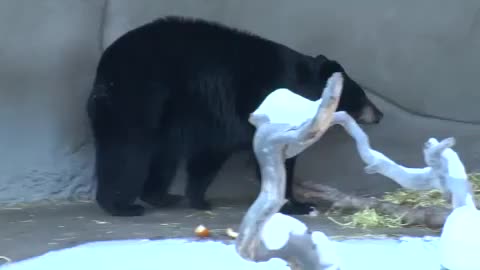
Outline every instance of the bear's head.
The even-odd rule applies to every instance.
[[[321,80],[326,82],[334,72],[341,72],[344,80],[342,93],[337,110],[338,111],[345,111],[355,119],[359,124],[378,124],[383,117],[383,113],[370,101],[365,92],[345,71],[345,70],[338,62],[327,59],[324,55],[320,55],[315,58],[319,74]]]

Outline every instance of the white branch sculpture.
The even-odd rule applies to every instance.
[[[358,125],[347,113],[341,112],[336,112],[334,118],[332,125],[338,124],[343,126],[346,131],[354,138],[359,155],[366,164],[365,171],[368,174],[379,173],[391,179],[404,188],[415,190],[422,190],[439,189],[444,193],[450,195],[452,199],[452,204],[454,208],[468,204],[475,205],[471,186],[464,166],[456,152],[450,148],[455,144],[454,138],[448,138],[439,142],[435,139],[431,138],[425,143],[423,151],[424,155],[424,160],[428,167],[420,168],[411,168],[405,167],[396,163],[381,153],[371,148],[368,137]]]
[[[439,252],[442,269],[480,269],[477,250],[480,239],[480,211],[477,210],[472,188],[463,164],[456,152],[451,149],[455,142],[454,138],[448,138],[439,142],[432,137],[425,143],[423,151],[425,163],[429,167],[421,168],[409,168],[399,165],[381,153],[370,148],[368,138],[351,117],[342,112],[336,112],[332,125],[341,124],[355,140],[357,145],[357,149],[361,157],[366,164],[365,171],[370,174],[379,173],[393,180],[405,188],[416,190],[438,189],[449,196],[454,210],[446,216],[440,240]]]
[[[259,195],[244,217],[239,228],[239,234],[236,244],[236,249],[240,256],[248,260],[257,261],[267,261],[272,258],[281,258],[288,262],[292,269],[331,270],[339,269],[333,249],[325,235],[321,232],[309,233],[305,225],[296,219],[277,213],[285,202],[286,175],[284,166],[285,160],[298,154],[321,137],[328,128],[338,104],[343,85],[343,78],[340,73],[335,73],[328,81],[314,118],[304,122],[298,127],[293,127],[289,124],[271,122],[269,117],[265,114],[253,113],[249,120],[257,129],[254,139],[254,151],[261,168],[261,190]],[[275,236],[271,234],[274,227],[284,228],[275,230]]]
[[[270,95],[258,109],[250,116],[249,121],[257,128],[254,139],[254,151],[261,170],[261,192],[244,217],[240,226],[236,246],[237,253],[245,259],[255,261],[267,261],[272,258],[280,258],[288,262],[292,269],[331,270],[341,269],[333,245],[322,232],[309,233],[306,226],[296,219],[277,213],[285,202],[286,174],[284,164],[285,160],[299,154],[319,139],[330,126],[341,125],[355,140],[359,155],[366,164],[365,170],[367,174],[379,173],[395,181],[402,187],[415,190],[440,189],[443,193],[451,196],[454,208],[465,206],[476,210],[472,190],[463,164],[457,154],[450,148],[456,143],[452,137],[439,142],[431,137],[424,145],[423,153],[427,168],[408,168],[396,163],[381,153],[370,147],[369,139],[353,118],[344,112],[335,112],[343,86],[343,79],[340,73],[335,73],[328,81],[321,100],[313,102],[299,97],[285,89],[276,90],[276,95]],[[299,113],[284,112],[281,116],[270,113],[273,109],[286,100],[285,95],[289,95],[288,100],[303,103],[292,109]],[[313,119],[307,116],[314,115]]]

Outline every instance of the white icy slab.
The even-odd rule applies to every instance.
[[[175,240],[136,240],[96,242],[81,245],[73,248],[50,252],[42,256],[19,262],[0,269],[5,270],[106,270],[114,269],[119,270],[153,270],[166,269],[191,270],[195,269],[222,270],[229,269],[233,270],[248,269],[256,270],[271,269],[288,269],[283,261],[278,259],[263,263],[255,263],[243,260],[236,252],[234,246],[212,241],[204,242],[193,242],[185,240]]]
[[[451,270],[476,270],[480,269],[480,261],[479,257],[480,245],[480,212],[472,205],[467,205],[457,208],[448,216],[442,231],[440,243],[440,253],[442,265]]]
[[[241,270],[284,270],[289,269],[282,260],[276,259],[261,263],[254,263],[243,260],[235,251],[234,246],[212,241],[204,242],[190,242],[186,240],[127,240],[123,241],[97,242],[81,245],[73,248],[50,252],[41,256],[6,266],[1,270],[37,270],[41,269],[56,270],[103,270],[108,269],[123,270],[194,269],[225,270],[223,269]],[[334,243],[341,261],[342,270],[406,270],[439,270],[438,239],[407,238],[403,240],[352,240]]]

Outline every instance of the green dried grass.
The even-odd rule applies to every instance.
[[[402,217],[394,217],[387,215],[383,215],[379,213],[374,209],[367,208],[363,210],[359,211],[347,216],[343,217],[345,223],[340,222],[336,220],[332,217],[327,217],[332,221],[344,227],[351,228],[360,228],[364,229],[371,228],[399,228],[403,226],[402,221]]]
[[[385,202],[389,202],[395,204],[407,206],[414,208],[421,207],[442,206],[447,207],[449,206],[448,202],[443,198],[443,194],[439,190],[419,191],[415,191],[403,189],[399,189],[394,192],[387,192],[380,200]]]
[[[393,192],[387,192],[380,200],[385,202],[389,202],[395,204],[408,206],[413,208],[420,207],[442,206],[443,207],[451,208],[450,203],[445,200],[442,193],[438,190],[418,191],[407,190],[405,189],[401,188]],[[396,217],[376,212],[375,209],[365,209],[360,211],[356,212],[351,215],[343,216],[343,223],[336,220],[331,216],[327,217],[332,221],[344,227],[351,228],[361,228],[365,229],[370,228],[399,228],[405,226],[402,222],[402,217]],[[475,199],[480,202],[480,173],[469,174],[469,179],[472,184]]]
[[[473,173],[469,175],[469,180],[471,181],[474,194],[476,201],[480,201],[480,173]]]

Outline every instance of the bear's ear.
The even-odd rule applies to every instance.
[[[344,69],[339,63],[335,61],[328,60],[321,63],[319,63],[318,69],[320,74],[321,74],[326,77],[324,78],[329,78],[332,74],[336,72],[340,72],[344,73],[345,72]]]
[[[326,56],[322,55],[317,55],[315,58],[316,63],[319,64],[320,64],[324,62],[329,60]]]

